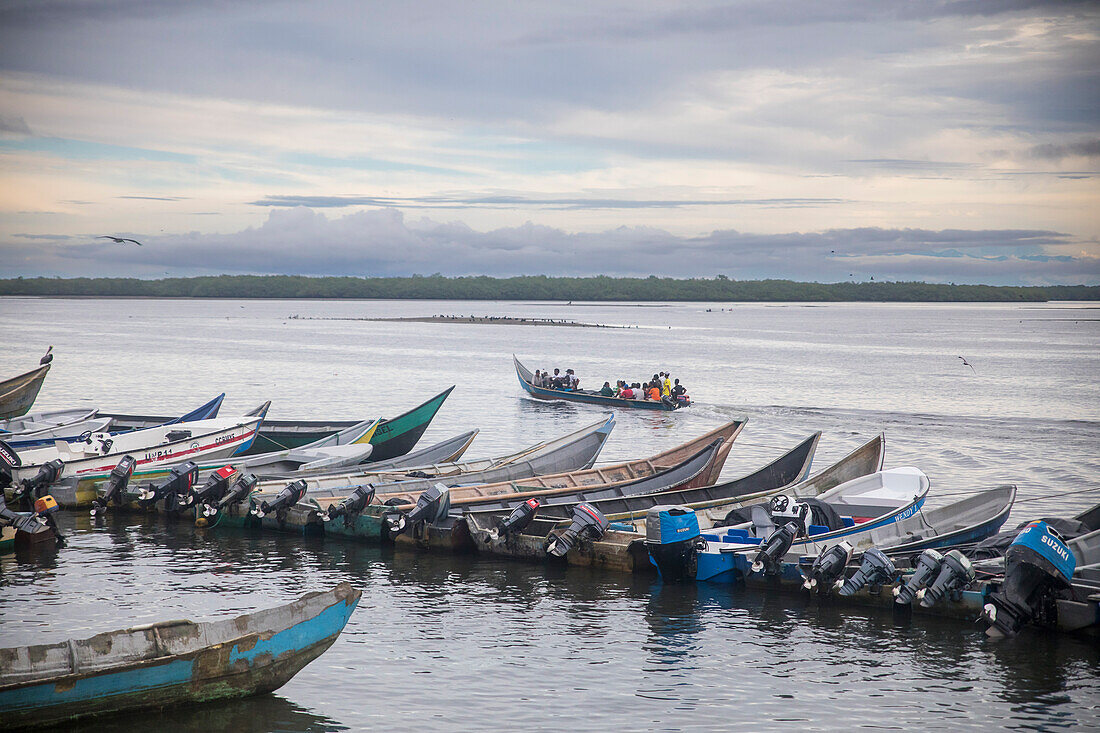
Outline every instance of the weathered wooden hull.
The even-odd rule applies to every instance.
[[[86,640],[50,645],[0,650],[0,717],[6,727],[56,725],[80,718],[128,710],[149,709],[246,696],[276,690],[330,646],[346,624],[361,594],[343,582],[331,591],[307,595],[289,605],[221,622],[172,622],[99,635]],[[124,662],[109,664],[111,655],[123,656]]]
[[[568,518],[577,504],[584,501],[596,504],[611,502],[643,502],[658,496],[704,487],[712,465],[724,441],[716,439],[713,443],[678,465],[651,476],[621,485],[583,488],[572,493],[545,499],[539,513]],[[462,514],[454,514],[435,524],[415,526],[408,532],[394,538],[395,544],[406,545],[420,549],[459,553],[469,552],[476,549],[466,526],[466,518],[473,512],[488,522],[491,518],[506,516],[516,506],[528,497],[522,494],[505,497],[493,497],[457,508]]]
[[[502,542],[490,542],[482,532],[491,529],[490,523],[468,515],[466,530],[480,553],[537,562],[552,562],[601,568],[630,573],[652,574],[656,572],[644,543],[645,532],[609,531],[598,542],[580,541],[563,558],[547,558],[546,549],[549,534],[567,524],[558,520],[535,520],[523,533],[510,536]],[[783,492],[798,496],[815,496],[845,481],[880,470],[884,459],[884,436],[880,435],[853,451],[833,465],[802,481],[783,484],[784,478],[775,473],[775,463],[726,485],[727,497],[687,502],[685,496],[675,500],[668,496],[669,502],[695,509],[702,523],[710,515],[721,518],[731,509],[764,501],[776,493]],[[620,513],[606,513],[611,522],[631,522],[638,518],[636,510]],[[718,485],[709,490],[719,490]]]
[[[522,388],[533,398],[545,401],[567,401],[593,405],[605,408],[615,408],[656,411],[675,411],[691,404],[673,401],[664,401],[638,400],[604,396],[585,392],[560,390],[537,387],[531,384],[531,373],[513,355],[518,380]]]
[[[710,465],[697,477],[698,485],[711,484],[720,473],[733,442],[744,427],[744,421],[735,421],[723,425],[695,439],[647,459],[563,474],[531,477],[520,482],[508,481],[478,486],[462,486],[451,489],[451,507],[475,506],[479,502],[503,498],[521,501],[532,494],[550,498],[583,489],[615,488],[654,474],[683,460],[709,443],[718,440],[722,441]],[[307,493],[307,499],[281,516],[269,515],[261,521],[249,515],[247,505],[237,505],[208,523],[214,527],[264,527],[292,533],[323,533],[328,536],[358,539],[370,543],[383,542],[383,517],[394,508],[375,504],[365,507],[359,514],[326,523],[320,519],[319,512],[340,498],[336,497],[311,498]],[[415,493],[405,492],[394,495],[382,495],[375,500],[384,502],[387,496],[405,496],[415,502]],[[455,535],[460,547],[466,547],[461,535]],[[208,520],[200,519],[196,523],[206,527]]]
[[[50,368],[50,364],[45,364],[25,373],[0,382],[0,419],[20,417],[28,412],[36,399],[46,375]]]
[[[468,473],[440,478],[417,484],[404,481],[394,484],[369,479],[379,493],[376,500],[380,503],[390,500],[405,499],[412,504],[420,491],[436,481],[451,484],[463,484],[451,490],[451,506],[478,503],[493,496],[519,498],[521,494],[549,497],[569,492],[579,488],[623,484],[647,477],[681,462],[711,442],[719,438],[723,440],[704,482],[709,485],[717,480],[734,441],[745,425],[745,421],[732,421],[692,440],[649,458],[559,473],[529,470],[517,477],[514,465],[507,470],[512,476],[493,477],[484,473]],[[322,508],[340,500],[356,486],[368,482],[350,476],[345,489],[337,491],[316,491],[310,485],[310,495]],[[493,471],[498,475],[504,471]]]
[[[14,552],[15,548],[15,543],[16,531],[13,527],[0,527],[0,554],[4,554]]]

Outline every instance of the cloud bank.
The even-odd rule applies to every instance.
[[[22,235],[34,242],[9,245],[11,256],[0,269],[2,275],[134,275],[238,273],[375,276],[441,273],[447,275],[621,275],[710,276],[722,274],[739,279],[774,277],[816,281],[877,280],[917,280],[1001,284],[1100,283],[1100,258],[1083,253],[1072,255],[1056,253],[1075,246],[1067,234],[1043,230],[944,230],[861,228],[806,233],[758,234],[724,230],[690,238],[649,227],[621,227],[597,233],[570,233],[558,228],[530,223],[480,232],[460,222],[440,222],[423,218],[408,221],[398,209],[374,209],[333,217],[301,207],[272,209],[263,225],[227,234],[191,234],[150,237],[142,248],[105,242],[73,242],[64,236]]]

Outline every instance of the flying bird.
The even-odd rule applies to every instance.
[[[139,246],[143,246],[141,242],[133,239],[116,237],[108,235],[102,235],[95,238],[107,238],[112,240],[116,243],[123,244],[127,242],[131,242]]]
[[[956,357],[959,358],[965,366],[970,367],[976,374],[976,371],[972,365],[963,357],[961,356]]]

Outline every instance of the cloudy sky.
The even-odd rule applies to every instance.
[[[678,276],[783,277],[823,281],[885,279],[1032,284],[1100,282],[1100,6],[1093,2],[816,0],[717,2],[297,2],[210,0],[0,0],[0,275],[118,275],[150,277],[230,272],[325,274],[666,274]],[[103,234],[136,237],[145,247],[113,244]]]

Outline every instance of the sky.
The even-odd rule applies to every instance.
[[[886,280],[1037,285],[1100,282],[1100,3],[1045,0],[638,2],[296,2],[212,0],[0,0],[0,276],[177,276],[234,273],[377,276],[419,274],[651,275],[844,281]],[[116,244],[102,235],[133,237],[144,245]]]

